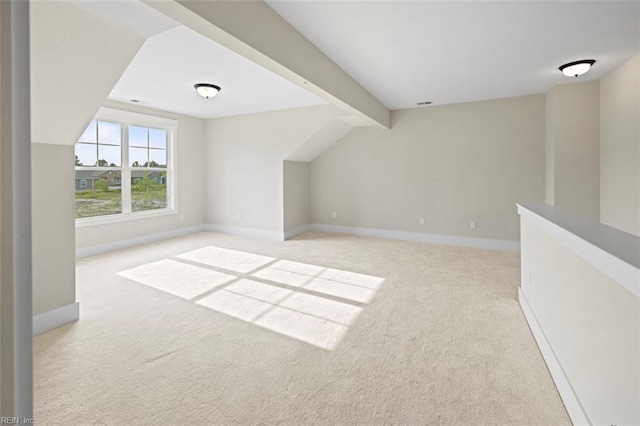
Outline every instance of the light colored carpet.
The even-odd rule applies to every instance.
[[[571,424],[518,305],[519,255],[515,253],[318,233],[308,233],[283,243],[209,233],[199,234],[80,260],[77,266],[77,288],[82,320],[35,338],[35,419],[40,424],[240,425],[313,424],[563,425]]]

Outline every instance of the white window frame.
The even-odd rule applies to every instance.
[[[122,213],[92,217],[75,219],[77,228],[149,218],[171,215],[176,215],[178,211],[177,200],[177,143],[178,121],[176,120],[116,109],[103,107],[98,112],[92,120],[112,122],[121,124],[121,157],[122,165],[118,168],[122,170],[121,181]],[[168,182],[167,189],[167,208],[137,212],[131,212],[131,169],[129,162],[128,126],[137,126],[158,129],[167,131],[167,166],[166,170]],[[110,170],[114,169],[109,167],[93,167],[94,171],[99,169]],[[74,170],[87,170],[81,166],[76,166]]]
[[[80,179],[80,189],[86,189],[87,187],[87,179]]]

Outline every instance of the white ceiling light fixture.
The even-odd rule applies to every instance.
[[[591,59],[581,60],[568,63],[563,65],[558,68],[565,76],[570,77],[577,77],[584,74],[589,71],[591,67],[596,61]]]
[[[207,99],[215,97],[222,89],[218,86],[213,84],[203,83],[198,83],[193,85],[199,95]]]

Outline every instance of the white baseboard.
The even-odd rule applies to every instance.
[[[591,423],[571,385],[569,380],[565,374],[563,369],[534,314],[521,287],[519,290],[519,303],[533,335],[555,383],[559,393],[571,420],[574,425],[590,425]]]
[[[233,226],[210,224],[205,225],[205,230],[212,232],[252,237],[277,241],[283,241],[284,237],[284,232],[264,230],[253,228],[235,227]]]
[[[104,244],[76,249],[76,258],[82,258],[168,239],[204,231],[214,232],[251,237],[276,241],[284,241],[309,231],[314,231],[345,234],[359,236],[423,242],[460,246],[484,248],[508,251],[517,251],[521,248],[519,242],[513,241],[421,233],[380,229],[319,224],[315,223],[301,226],[285,232],[211,224],[193,226]]]
[[[369,228],[352,227],[320,224],[315,223],[301,226],[286,232],[271,231],[258,229],[209,224],[204,226],[207,231],[236,235],[246,236],[277,241],[284,241],[308,231],[314,231],[345,234],[359,236],[391,239],[424,242],[459,246],[485,248],[507,251],[519,251],[520,243],[516,241],[477,238],[401,231]]]
[[[310,224],[309,229],[315,231],[334,233],[339,233],[359,236],[423,242],[460,246],[493,249],[507,251],[516,251],[520,250],[520,242],[514,241],[445,235],[444,235],[380,229],[342,226],[321,224]]]
[[[34,336],[44,333],[79,319],[79,302],[74,302],[33,316],[32,331]]]
[[[310,229],[310,225],[308,224],[293,229],[288,231],[284,232],[284,236],[283,238],[285,241],[295,237],[309,231]]]
[[[195,225],[197,226],[186,227],[164,232],[152,234],[134,238],[88,247],[76,249],[76,258],[83,258],[122,249],[178,237],[194,233],[205,231],[205,225]]]

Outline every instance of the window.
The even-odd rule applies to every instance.
[[[130,218],[152,214],[172,212],[175,207],[175,183],[172,148],[175,143],[175,136],[177,128],[175,121],[103,108],[82,134],[75,146],[76,197],[75,202],[77,219],[99,218]]]

